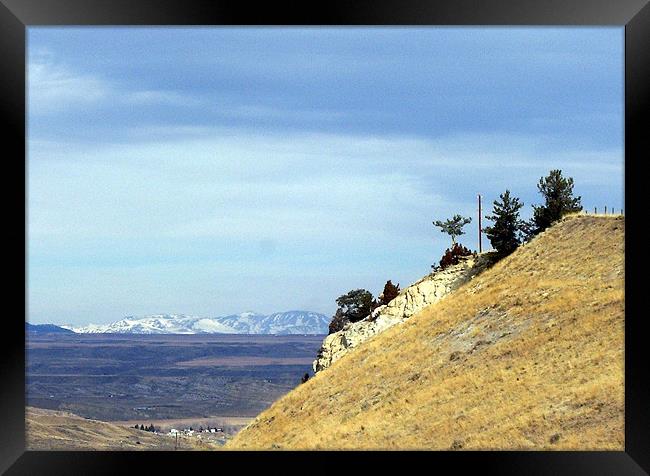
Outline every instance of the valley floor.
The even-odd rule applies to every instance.
[[[108,451],[131,450],[157,450],[161,451],[182,450],[212,450],[219,449],[224,442],[211,441],[194,437],[181,437],[177,448],[175,438],[165,435],[145,431],[117,424],[84,418],[67,412],[48,410],[31,407],[26,407],[26,450],[49,450],[66,451],[93,450]]]

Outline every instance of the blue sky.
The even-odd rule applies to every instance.
[[[485,196],[484,210],[507,187],[525,203],[524,216],[530,216],[531,204],[540,202],[535,183],[552,168],[560,168],[575,179],[575,190],[587,208],[623,207],[623,28],[28,28],[28,320],[37,323],[105,323],[127,316],[169,312],[213,316],[251,310],[262,312],[303,309],[333,314],[336,296],[360,286],[378,294],[387,278],[406,286],[426,274],[450,242],[431,222],[458,213],[475,218],[460,242],[476,249],[476,193]]]

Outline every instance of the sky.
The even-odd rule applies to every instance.
[[[623,28],[349,28],[148,28],[30,27],[28,31],[27,254],[28,320],[33,323],[81,324],[114,322],[127,315],[167,313],[216,316],[251,310],[264,313],[299,309],[334,314],[336,297],[352,289],[365,288],[378,295],[389,278],[403,288],[429,273],[451,241],[431,223],[457,213],[474,218],[458,241],[477,249],[477,194],[484,196],[484,216],[505,188],[524,202],[522,217],[530,217],[532,204],[542,203],[535,184],[554,167],[571,177],[586,209],[624,207]]]

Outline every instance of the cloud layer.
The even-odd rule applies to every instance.
[[[622,103],[622,32],[617,29],[73,29],[30,28],[28,80],[28,284],[30,321],[80,324],[113,321],[125,314],[165,312],[217,315],[252,309],[263,313],[296,308],[332,313],[337,295],[359,286],[378,292],[388,278],[406,285],[424,275],[449,243],[430,221],[457,213],[475,217],[477,192],[489,202],[508,187],[528,205],[539,201],[534,184],[551,168],[561,168],[574,179],[585,206],[623,206]],[[473,222],[462,241],[475,248],[476,232]]]

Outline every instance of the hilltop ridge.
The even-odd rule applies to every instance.
[[[624,449],[624,217],[573,215],[565,218],[440,301],[365,342],[274,403],[228,444],[229,448],[279,448],[296,449],[327,448],[410,449],[561,449],[620,450]]]

